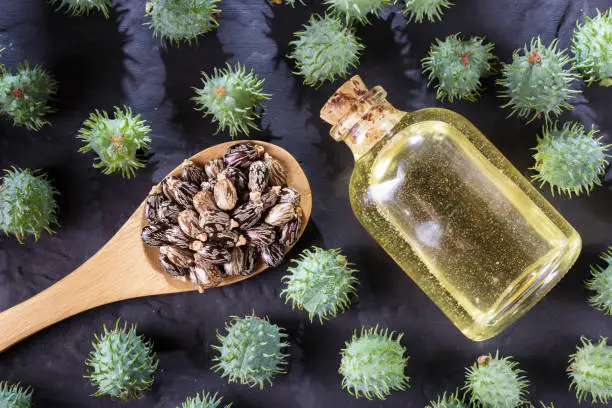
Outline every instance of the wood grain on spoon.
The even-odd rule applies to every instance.
[[[102,305],[131,298],[196,290],[193,284],[171,278],[159,265],[159,249],[143,245],[140,236],[141,230],[146,224],[143,202],[115,235],[93,256],[74,271],[47,289],[0,314],[0,352],[25,338],[57,322],[81,312]],[[303,233],[312,210],[312,200],[310,188],[307,178],[299,164],[290,154],[280,147],[262,141],[249,141],[264,146],[267,152],[282,163],[287,173],[287,184],[300,192],[303,215],[302,227],[299,236]],[[241,141],[221,143],[203,151],[190,158],[195,164],[202,165],[209,160],[221,157],[228,147]],[[225,279],[220,286],[224,286],[243,280],[260,273],[268,267],[262,262],[252,275],[230,277]],[[179,166],[169,174],[179,176],[181,168]]]

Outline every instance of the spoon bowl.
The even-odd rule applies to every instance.
[[[0,352],[8,348],[27,337],[61,320],[98,306],[130,298],[190,291],[197,290],[192,283],[172,278],[159,264],[159,249],[145,245],[140,238],[141,230],[147,223],[144,214],[145,200],[141,204],[113,237],[93,256],[71,273],[50,287],[21,303],[16,305],[0,314]],[[287,185],[298,190],[301,196],[302,224],[299,236],[303,233],[311,213],[312,207],[311,191],[306,175],[294,157],[282,148],[266,142],[249,140],[249,142],[263,146],[266,152],[279,161],[284,167],[287,178]],[[202,167],[206,161],[218,158],[232,145],[247,141],[232,141],[213,146],[198,153],[189,159]],[[261,262],[250,275],[226,277],[219,286],[229,285],[254,276],[264,271],[268,266]],[[179,176],[181,172],[180,165],[167,175]]]

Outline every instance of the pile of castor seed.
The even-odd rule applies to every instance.
[[[201,167],[188,160],[183,163],[181,177],[169,176],[153,188],[146,201],[145,216],[149,223],[142,231],[141,237],[145,244],[160,248],[159,260],[163,268],[174,277],[192,282],[200,291],[220,284],[225,277],[252,274],[260,260],[271,266],[277,266],[282,262],[285,250],[297,240],[302,224],[302,213],[298,191],[286,185],[286,174],[280,162],[266,153],[263,146],[247,142],[231,146],[221,158],[209,161]]]

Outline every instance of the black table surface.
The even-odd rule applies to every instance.
[[[564,369],[582,334],[594,339],[612,335],[611,319],[587,305],[588,292],[582,287],[590,265],[612,241],[612,173],[588,196],[570,199],[543,192],[583,236],[583,252],[573,269],[539,304],[501,335],[479,344],[464,337],[361,227],[351,210],[346,192],[354,161],[347,147],[328,137],[329,127],[317,117],[321,106],[342,80],[315,90],[302,86],[286,56],[292,36],[318,7],[269,6],[264,0],[222,0],[219,29],[190,46],[164,47],[144,23],[145,0],[119,0],[108,21],[100,15],[70,17],[41,0],[0,0],[0,46],[5,47],[0,62],[12,67],[22,60],[44,64],[61,83],[51,126],[35,133],[12,127],[7,120],[0,121],[0,167],[40,168],[49,173],[60,193],[61,226],[57,234],[19,245],[13,238],[0,237],[0,311],[12,306],[56,282],[96,252],[126,220],[154,184],[185,157],[228,138],[192,108],[192,87],[200,85],[200,72],[240,60],[266,79],[265,90],[274,96],[267,104],[260,131],[250,137],[273,142],[292,152],[308,174],[313,194],[313,213],[307,229],[291,256],[310,246],[339,247],[358,268],[361,286],[350,310],[324,325],[309,322],[305,313],[293,311],[279,296],[287,263],[245,282],[209,291],[136,299],[100,307],[52,326],[0,354],[0,380],[20,381],[35,388],[33,399],[36,407],[174,407],[187,396],[203,390],[220,393],[237,408],[290,407],[422,407],[442,391],[463,385],[464,369],[480,354],[499,351],[514,356],[529,375],[531,401],[551,401],[561,408],[579,406]],[[582,12],[610,6],[609,1],[533,0],[457,1],[440,23],[409,24],[393,9],[373,24],[357,29],[366,46],[358,71],[369,86],[383,85],[394,105],[406,111],[438,105],[458,111],[479,127],[519,170],[528,175],[540,122],[526,125],[523,120],[506,117],[492,79],[485,81],[488,89],[476,103],[438,103],[422,74],[420,64],[434,38],[462,31],[465,35],[487,35],[501,61],[509,61],[512,52],[538,33],[547,43],[557,35],[563,48],[569,46],[572,27]],[[93,334],[119,317],[139,324],[139,331],[154,342],[160,365],[153,388],[141,400],[125,403],[89,396],[95,391],[83,376]],[[254,311],[285,328],[291,341],[289,371],[263,390],[227,383],[211,370],[216,332],[231,315],[245,315]],[[407,368],[411,389],[394,393],[385,401],[357,400],[340,389],[339,351],[355,329],[376,324],[406,333],[402,341],[411,357]],[[130,180],[104,175],[91,167],[93,155],[76,153],[81,143],[74,136],[90,111],[127,103],[151,123],[153,143],[148,165]],[[597,126],[609,142],[612,135],[611,90],[592,85],[577,99],[575,109],[561,118]]]

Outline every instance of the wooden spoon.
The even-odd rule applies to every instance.
[[[113,237],[92,257],[74,271],[47,289],[0,314],[0,352],[29,336],[57,322],[81,312],[102,305],[126,299],[152,295],[175,293],[195,290],[194,285],[171,278],[159,265],[159,250],[144,245],[140,238],[141,230],[146,224],[143,202]],[[287,175],[287,184],[300,192],[303,219],[300,237],[303,232],[311,214],[312,204],[311,190],[306,176],[299,164],[287,151],[275,145],[259,141],[250,141],[264,147],[267,152],[282,163]],[[202,165],[209,160],[221,157],[227,148],[234,144],[245,141],[234,141],[216,145],[200,152],[190,158],[194,163]],[[264,271],[268,266],[262,262],[251,275],[225,278],[220,286],[232,284],[251,277]],[[181,166],[172,171],[170,175],[180,176]]]

